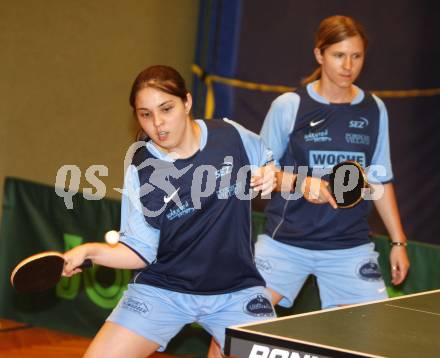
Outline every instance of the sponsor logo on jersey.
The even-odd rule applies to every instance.
[[[164,196],[163,201],[165,202],[163,203],[168,203],[178,192],[180,188],[179,188],[175,190],[172,194],[168,196]]]
[[[272,265],[269,260],[262,259],[258,257],[255,257],[255,264],[259,271],[262,271],[267,273],[271,273],[272,271]]]
[[[366,128],[369,124],[369,123],[368,119],[364,117],[361,117],[357,120],[350,120],[348,126],[348,128],[362,129]]]
[[[330,142],[333,140],[332,139],[328,134],[328,129],[325,129],[327,130],[316,132],[308,132],[310,133],[304,135],[304,141],[306,142],[310,142],[312,141],[316,143],[317,142]]]
[[[146,303],[142,300],[138,298],[134,297],[127,297],[123,299],[122,304],[122,308],[125,309],[129,310],[135,313],[143,316],[147,316],[151,310],[152,306]]]
[[[266,297],[261,294],[257,294],[248,299],[245,303],[244,308],[244,312],[253,316],[263,317],[262,316],[272,317],[275,315],[274,312],[273,307],[270,301]]]
[[[259,344],[253,344],[251,351],[249,354],[249,358],[318,358],[318,356],[308,353],[297,351],[275,348],[270,347]]]
[[[216,193],[218,199],[227,199],[233,196],[235,192],[239,191],[243,187],[242,183],[238,182],[238,183],[233,184],[224,188],[219,189]]]
[[[193,207],[189,205],[188,201],[185,201],[182,205],[172,209],[170,209],[166,215],[167,219],[171,221],[177,218],[180,218],[197,210]]]
[[[310,124],[310,127],[314,127],[322,123],[327,119],[323,118],[319,120],[311,120],[309,124]]]
[[[358,265],[356,272],[359,278],[360,278],[367,281],[377,281],[383,278],[380,269],[380,268],[377,262],[371,259],[369,260],[365,262],[365,261]]]
[[[328,169],[341,162],[346,160],[350,160],[357,161],[362,167],[366,168],[366,157],[365,153],[361,152],[337,151],[309,151],[309,164],[311,167],[323,169]]]
[[[221,168],[215,171],[215,177],[216,179],[220,178],[229,174],[231,174],[233,166],[233,163],[229,161],[224,161]]]
[[[273,152],[271,150],[267,149],[266,148],[265,154],[266,160],[265,165],[266,165],[273,162],[274,160],[273,156]]]
[[[370,136],[361,134],[350,133],[346,133],[345,135],[345,139],[347,143],[354,144],[369,145],[370,143]]]

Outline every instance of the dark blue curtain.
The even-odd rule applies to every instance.
[[[195,116],[201,118],[205,117],[206,94],[207,89],[204,83],[211,73],[212,74],[229,78],[235,76],[236,72],[241,19],[241,0],[231,0],[227,1],[219,0],[200,0],[199,20],[195,60],[195,65],[202,70],[202,74],[194,75],[193,94],[195,102],[194,111]],[[213,87],[215,95],[215,107],[214,112],[210,117],[214,118],[221,117],[230,117],[233,107],[234,87],[214,82]]]

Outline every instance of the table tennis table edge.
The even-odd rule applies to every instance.
[[[301,350],[301,346],[305,348],[309,348],[316,349],[316,354],[325,354],[338,352],[338,357],[380,357],[382,356],[373,355],[363,352],[342,349],[338,347],[323,345],[318,343],[306,341],[259,332],[258,333],[245,328],[247,327],[259,324],[264,324],[276,321],[280,321],[294,318],[319,314],[329,311],[343,310],[361,306],[366,306],[384,302],[390,302],[413,297],[431,294],[440,292],[440,289],[426,291],[417,293],[363,303],[339,307],[293,315],[240,325],[237,325],[226,328],[225,354],[230,354],[231,336],[240,339],[252,340],[253,337],[257,337],[259,342],[291,349],[293,347],[288,343],[293,343],[299,346],[297,349]]]

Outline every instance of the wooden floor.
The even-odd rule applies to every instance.
[[[21,323],[14,322],[9,320],[0,319],[0,358],[21,358],[25,357],[32,358],[67,358],[82,357],[92,339],[77,336],[61,332],[31,326]],[[167,358],[178,357],[167,354],[160,353],[156,353],[150,357],[157,358]]]

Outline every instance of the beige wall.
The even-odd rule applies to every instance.
[[[57,170],[64,164],[76,164],[84,174],[89,165],[98,164],[107,166],[109,171],[108,177],[102,178],[107,188],[107,197],[119,198],[118,193],[112,188],[121,187],[123,178],[123,161],[125,153],[134,136],[135,126],[128,103],[128,96],[131,84],[138,72],[148,65],[157,64],[167,64],[176,67],[184,75],[190,89],[191,79],[190,66],[194,57],[198,9],[198,0],[48,0],[40,1],[24,0],[18,1],[6,0],[0,2],[0,179],[2,189],[5,176],[14,176],[54,185]],[[90,186],[83,179],[80,187]]]

